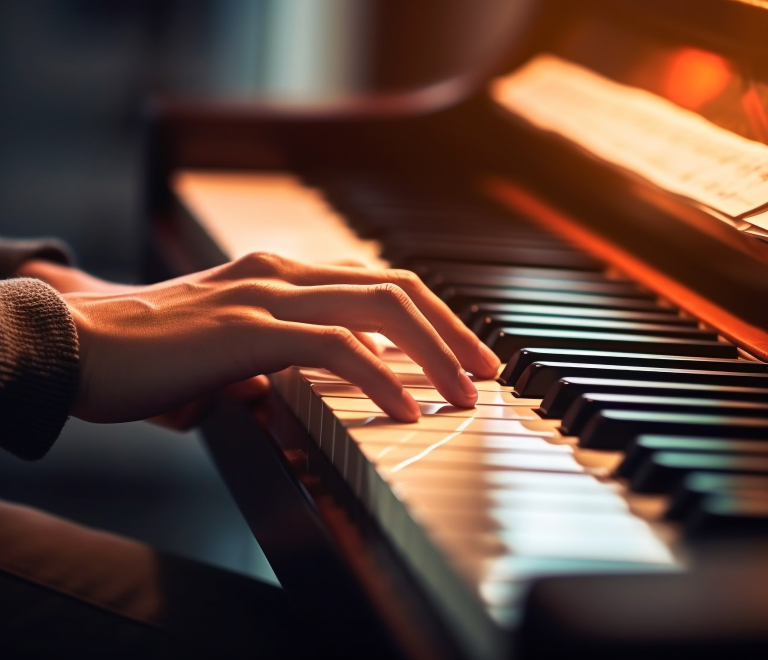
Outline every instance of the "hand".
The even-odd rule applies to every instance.
[[[81,383],[73,414],[89,421],[112,422],[142,419],[159,415],[228,385],[291,366],[325,367],[362,388],[386,413],[401,421],[415,421],[420,415],[418,407],[394,375],[353,333],[378,331],[391,339],[415,360],[445,398],[455,406],[473,406],[478,395],[463,368],[481,377],[495,377],[500,361],[411,272],[394,270],[376,271],[337,266],[311,266],[270,255],[256,253],[219,267],[159,284],[111,293],[72,293],[64,295],[77,325],[80,343]]]
[[[152,423],[179,431],[185,431],[197,426],[211,407],[215,399],[214,394],[200,397],[173,409],[147,419]],[[268,378],[262,374],[239,382],[233,383],[222,388],[221,393],[238,402],[248,404],[255,404],[266,397],[271,390],[271,384]]]
[[[92,276],[78,269],[45,260],[32,259],[23,263],[16,273],[20,276],[37,278],[45,282],[61,293],[122,293],[139,290],[138,286],[110,282]],[[187,402],[180,406],[149,419],[153,423],[178,430],[186,430],[195,426],[208,410],[214,396],[210,394]],[[264,376],[256,376],[247,380],[229,385],[223,389],[223,393],[240,402],[253,403],[265,397],[270,391],[270,381]]]

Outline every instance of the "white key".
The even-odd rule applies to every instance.
[[[453,533],[471,535],[480,532],[505,533],[512,542],[521,537],[549,537],[567,539],[586,537],[590,539],[613,539],[647,531],[647,524],[624,510],[594,511],[588,512],[566,508],[562,509],[533,510],[508,507],[489,508],[484,511],[449,510],[442,507],[433,507],[405,498],[405,502],[412,514],[428,527]]]
[[[493,392],[479,391],[477,404],[481,405],[514,406],[524,406],[529,407],[538,405],[540,399],[527,399],[517,398],[509,391],[501,391]],[[321,396],[326,397],[367,398],[360,388],[352,385],[329,383],[313,385],[313,389]],[[446,400],[434,389],[405,387],[406,391],[410,393],[417,402],[447,404]]]
[[[349,429],[343,451],[338,435],[334,439],[333,462],[356,492],[359,484],[372,479],[364,475],[371,470],[378,470],[377,476],[385,476],[388,471],[400,472],[416,465],[420,468],[438,469],[444,471],[452,469],[467,470],[498,470],[517,469],[565,472],[583,472],[584,468],[578,465],[570,454],[554,448],[546,452],[542,444],[536,452],[517,450],[501,451],[483,447],[488,441],[485,436],[479,436],[476,447],[470,449],[445,447],[456,435],[421,431],[412,431],[405,440],[398,433],[396,442],[384,445],[380,440],[366,441],[371,435],[369,429]]]
[[[385,436],[389,439],[396,438],[397,434],[404,435],[416,430],[423,431],[484,434],[491,435],[521,435],[541,437],[554,437],[552,432],[535,433],[528,430],[520,420],[489,419],[485,418],[465,417],[435,416],[423,417],[415,423],[407,424],[394,421],[383,413],[351,413],[344,411],[336,411],[335,416],[338,422],[347,429],[360,428],[374,429],[392,432]],[[570,446],[561,444],[560,446],[570,448]]]
[[[488,583],[517,582],[544,577],[585,573],[598,573],[616,572],[627,573],[648,571],[649,566],[648,562],[634,562],[603,560],[567,559],[552,557],[527,557],[511,555],[494,558],[472,558],[462,565],[462,571],[469,574],[472,581],[477,584]],[[650,565],[656,570],[677,570],[673,562],[668,565],[654,562]]]
[[[467,491],[483,491],[495,489],[505,490],[514,489],[537,491],[542,490],[566,495],[575,494],[599,494],[608,491],[616,493],[621,492],[621,487],[614,483],[605,483],[588,473],[566,473],[498,471],[454,470],[446,471],[441,474],[432,470],[422,469],[417,465],[411,465],[409,469],[394,473],[390,472],[386,474],[386,480],[390,487],[396,489],[401,484],[415,484],[422,488],[431,488],[450,489],[458,492]]]
[[[495,406],[477,405],[473,408],[459,408],[448,404],[420,403],[419,406],[423,416],[445,416],[466,418],[471,417],[486,419],[515,419],[536,420],[540,419],[530,407],[524,406]],[[326,406],[335,411],[351,411],[375,413],[382,413],[381,409],[369,399],[324,396],[323,400]]]
[[[566,534],[562,530],[558,533],[517,532],[505,531],[467,534],[446,526],[428,530],[429,537],[459,563],[473,557],[504,557],[508,556],[562,559],[642,563],[654,565],[671,566],[676,563],[670,552],[648,528],[618,535],[592,536],[585,534]]]
[[[393,484],[393,490],[400,499],[435,510],[473,513],[480,510],[485,511],[519,510],[532,511],[563,511],[626,512],[628,508],[626,501],[614,491],[609,489],[592,492],[555,492],[539,488],[524,487],[510,488],[490,488],[483,490],[450,489],[443,487],[431,487],[411,482]]]
[[[377,443],[363,443],[358,445],[364,456],[384,474],[403,471],[416,464],[421,468],[432,467],[436,469],[487,470],[530,470],[554,472],[584,472],[584,468],[578,464],[571,455],[560,452],[535,452],[485,451],[457,449],[434,445],[426,447],[397,445],[384,447]]]
[[[301,374],[309,383],[316,384],[321,384],[325,383],[350,385],[350,383],[329,371],[321,369],[307,369],[301,368]],[[402,384],[407,387],[428,388],[434,389],[434,386],[424,373],[396,373],[395,374]]]

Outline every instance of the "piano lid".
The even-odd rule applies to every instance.
[[[518,63],[531,46],[583,21],[585,17],[622,18],[646,34],[664,35],[678,41],[685,32],[689,41],[718,46],[725,50],[766,54],[765,34],[768,29],[768,0],[580,0],[468,0],[446,3],[441,0],[422,0],[416,3],[375,0],[371,10],[371,32],[367,39],[370,69],[366,77],[366,87],[370,92],[412,90],[466,75],[491,77]],[[597,51],[610,52],[622,49],[621,41],[616,39],[593,44]],[[603,57],[605,65],[613,60]]]
[[[587,0],[579,3],[551,0],[540,15],[527,50],[516,53],[500,76],[508,75],[545,54],[578,66],[603,81],[648,93],[662,102],[705,120],[734,138],[751,140],[763,158],[768,140],[768,4],[728,0]],[[768,244],[735,230],[746,229],[763,238],[768,237],[768,217],[753,220],[764,227],[751,227],[743,218],[768,203],[768,198],[739,209],[715,209],[657,185],[650,179],[626,174],[632,168],[616,168],[549,130],[541,131],[530,122],[510,121],[508,112],[502,113],[493,99],[492,82],[484,101],[494,119],[484,119],[483,131],[473,131],[470,139],[479,142],[486,133],[486,153],[493,153],[495,171],[525,184],[543,198],[611,240],[744,319],[762,327],[768,326],[768,313],[760,311],[768,297]]]
[[[561,28],[549,31],[550,43],[553,52],[618,82],[637,87],[667,99],[681,107],[697,112],[713,123],[744,137],[764,142],[768,139],[768,121],[765,110],[768,99],[768,42],[763,31],[759,39],[753,41],[754,24],[758,23],[768,31],[768,11],[743,4],[745,0],[711,0],[692,3],[687,0],[674,0],[661,6],[654,0],[647,0],[640,5],[634,0],[621,0],[611,3],[600,0],[592,0],[595,10],[561,17]],[[724,9],[745,7],[754,11],[727,13]],[[683,10],[690,6],[690,16]]]
[[[539,54],[513,73],[498,78],[491,85],[491,97],[503,108],[543,130],[550,131],[583,148],[588,154],[645,179],[668,191],[685,197],[733,219],[750,217],[768,204],[768,146],[718,126],[694,111],[722,92],[733,78],[723,58],[702,50],[679,47],[663,83],[669,97],[678,99],[677,103],[634,86],[617,83],[584,67],[549,54]],[[744,220],[740,225],[751,226]]]

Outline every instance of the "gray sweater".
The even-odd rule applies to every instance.
[[[45,455],[63,428],[76,394],[78,382],[78,340],[74,322],[65,302],[53,288],[38,280],[26,278],[0,280],[0,446],[23,459],[36,460]],[[43,259],[66,264],[71,262],[68,249],[56,241],[0,241],[0,278],[13,278],[21,264],[32,258]]]

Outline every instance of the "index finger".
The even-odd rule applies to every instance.
[[[401,287],[446,343],[464,368],[479,378],[495,378],[500,364],[499,358],[469,330],[444,302],[437,297],[413,272],[399,269],[375,270],[338,266],[310,265],[281,258],[280,277],[293,284],[306,286],[334,284],[381,284],[392,283]]]
[[[254,333],[250,346],[251,361],[258,371],[270,373],[291,366],[299,366],[325,368],[358,387],[386,413],[398,421],[415,422],[421,415],[419,407],[393,372],[377,357],[361,344],[351,331],[340,327],[316,325],[271,319],[267,325]]]

